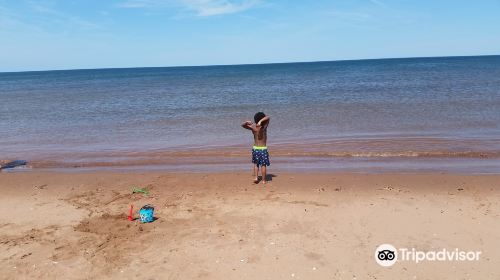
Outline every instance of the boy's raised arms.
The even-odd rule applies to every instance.
[[[270,119],[270,118],[271,117],[267,116],[263,118],[257,123],[257,126],[267,125]]]
[[[246,129],[251,130],[253,130],[252,126],[252,122],[250,121],[245,121],[241,126]]]

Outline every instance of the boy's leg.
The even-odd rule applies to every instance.
[[[261,169],[262,175],[262,179],[264,184],[266,184],[267,180],[266,175],[267,177],[267,166],[265,165],[263,165]]]
[[[255,176],[254,181],[254,183],[258,183],[259,181],[258,175],[259,167],[257,164],[254,164],[253,169],[253,176]]]

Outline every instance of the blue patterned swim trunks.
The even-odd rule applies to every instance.
[[[252,153],[252,163],[256,164],[258,166],[270,166],[269,155],[267,148],[268,147],[265,147],[253,146]]]

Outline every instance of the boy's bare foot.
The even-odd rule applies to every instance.
[[[252,181],[256,184],[260,183],[258,182],[260,181],[258,177],[257,177]]]
[[[267,181],[265,180],[263,180],[263,184],[267,184]]]

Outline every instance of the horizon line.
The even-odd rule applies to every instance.
[[[400,57],[365,58],[353,59],[324,60],[310,61],[298,61],[276,62],[251,63],[233,64],[217,64],[195,65],[183,65],[161,66],[147,66],[115,67],[93,68],[75,68],[59,69],[37,70],[6,71],[0,71],[0,74],[30,73],[37,72],[81,71],[102,70],[110,70],[133,69],[143,69],[166,68],[185,68],[218,67],[250,66],[255,65],[266,65],[289,64],[314,63],[342,62],[357,61],[380,60],[414,59],[450,58],[484,57],[500,56],[500,54],[484,54],[482,55],[462,55],[440,56],[422,56]]]

